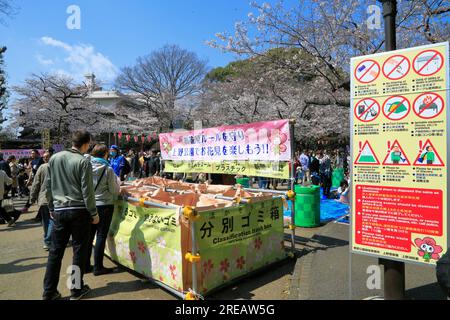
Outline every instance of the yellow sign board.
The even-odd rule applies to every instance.
[[[448,139],[447,134],[449,90],[449,47],[448,42],[354,58],[351,61],[351,94],[352,98],[351,113],[352,161],[352,252],[402,261],[434,264],[448,248],[447,186]]]
[[[48,129],[44,129],[42,132],[42,148],[45,149],[49,149],[51,146],[50,134],[50,130]]]
[[[227,161],[217,162],[195,161],[165,161],[165,172],[184,173],[201,173],[230,174],[250,176],[254,176],[274,178],[285,179],[289,179],[289,162],[276,162],[254,161]]]

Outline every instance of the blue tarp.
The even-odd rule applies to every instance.
[[[349,213],[349,205],[343,204],[335,200],[331,199],[327,199],[323,197],[323,193],[321,188],[321,210],[320,217],[321,223],[326,223],[337,219],[344,216]],[[284,213],[285,218],[291,218],[291,212],[292,202],[288,200],[288,209],[285,208]],[[342,219],[338,222],[348,223],[348,220]]]

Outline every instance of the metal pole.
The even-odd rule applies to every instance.
[[[295,174],[294,170],[295,166],[295,147],[294,128],[295,120],[290,120],[289,125],[290,129],[291,149],[291,172],[290,177],[291,181],[290,182],[291,190],[294,191],[295,187]],[[291,208],[291,248],[294,253],[295,249],[295,197],[296,199],[295,195],[294,198],[290,201],[292,201]]]
[[[379,264],[384,266],[384,298],[388,300],[401,300],[405,298],[405,266],[404,262],[393,261],[379,258]],[[383,7],[383,13],[385,28],[385,47],[386,51],[396,50],[396,26],[397,4],[397,0],[381,0]]]
[[[267,193],[278,194],[282,195],[286,195],[286,191],[282,191],[266,189],[247,188],[243,188],[243,190],[251,192],[255,192],[260,193],[258,192]]]
[[[386,51],[396,50],[396,26],[397,4],[397,0],[380,0],[383,4],[383,14],[385,26],[385,47]]]
[[[196,239],[195,230],[195,222],[193,221],[191,221],[191,230],[192,250],[192,254],[193,256],[197,255]],[[193,262],[192,265],[192,289],[196,295],[198,293],[197,288],[197,272],[196,267],[197,267],[195,262]]]
[[[176,209],[179,207],[172,205],[164,205],[162,204],[149,201],[144,201],[144,204],[156,207],[167,209]],[[128,201],[135,202],[140,202],[140,199],[131,197],[123,196],[122,197],[123,199]]]

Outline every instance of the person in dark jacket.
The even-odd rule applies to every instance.
[[[145,167],[146,177],[158,176],[160,171],[160,160],[157,156],[157,151],[153,150],[152,149],[150,157],[148,157],[145,161]]]
[[[4,154],[2,153],[0,153],[0,170],[3,170],[8,178],[12,178],[11,175],[11,170],[10,166],[8,162],[4,160]],[[4,196],[4,198],[8,198],[8,194],[10,189],[11,189],[11,185],[7,185],[5,186],[4,187],[4,195],[2,195],[2,200]]]
[[[11,173],[10,166],[8,162],[4,160],[4,154],[0,152],[0,170],[3,170],[10,179],[11,177]]]
[[[311,160],[309,166],[310,171],[311,175],[311,181],[313,185],[319,185],[320,181],[320,162],[318,158],[318,153],[319,155],[320,151],[316,151],[318,152],[313,153],[311,157]]]
[[[323,195],[327,198],[329,198],[332,184],[332,175],[331,160],[326,150],[322,150],[320,154],[320,158],[319,163],[320,161],[320,176],[323,189]]]

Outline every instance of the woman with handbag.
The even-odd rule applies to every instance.
[[[95,146],[91,153],[91,161],[93,172],[93,178],[97,210],[99,215],[100,221],[97,225],[92,225],[91,238],[89,244],[87,259],[86,273],[93,271],[94,275],[97,276],[109,273],[114,270],[103,266],[103,258],[105,246],[114,209],[114,203],[120,192],[120,182],[114,171],[111,167],[107,159],[109,158],[109,149],[105,144],[100,144]],[[94,266],[92,267],[90,263],[90,259],[92,252],[94,236],[97,236],[94,251]]]

